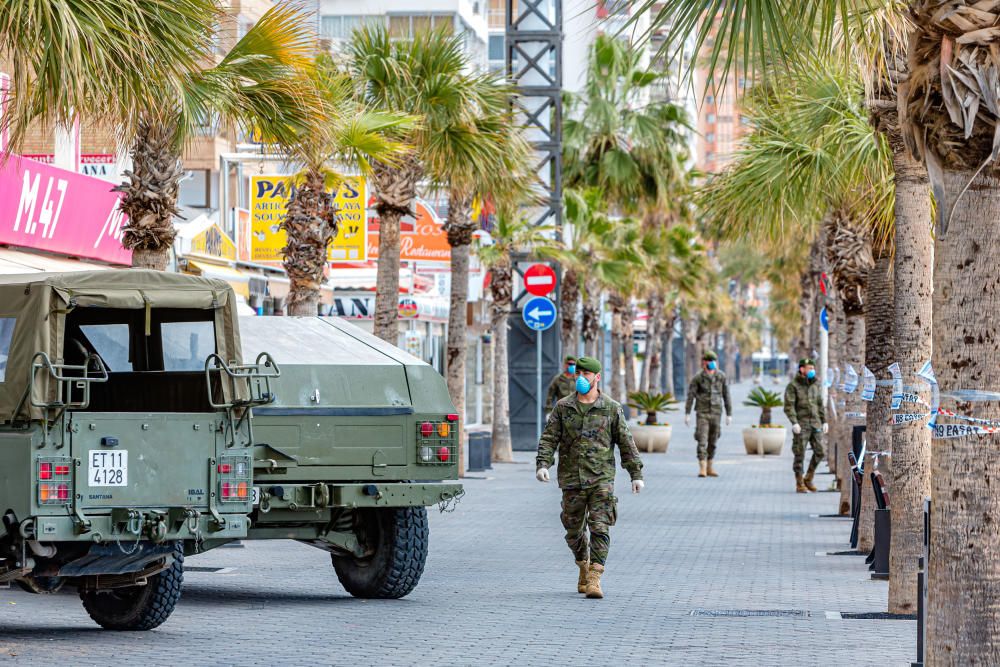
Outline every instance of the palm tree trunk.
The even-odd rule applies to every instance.
[[[327,264],[328,248],[338,231],[338,215],[333,195],[326,190],[323,174],[317,171],[309,171],[305,180],[294,192],[287,205],[287,213],[281,224],[287,235],[283,264],[290,281],[288,304],[288,314],[295,316],[317,316],[324,270]]]
[[[624,403],[622,369],[623,323],[623,312],[626,307],[626,300],[616,293],[612,293],[609,297],[609,303],[612,313],[611,348],[611,371],[610,392],[613,399]]]
[[[399,337],[398,324],[400,250],[400,220],[403,215],[412,214],[412,207],[416,194],[417,185],[422,175],[422,168],[415,154],[411,154],[392,166],[375,161],[372,166],[372,179],[375,186],[376,208],[379,218],[379,258],[377,264],[376,298],[374,320],[374,335],[396,346]]]
[[[895,356],[904,378],[913,378],[924,362],[932,356],[932,277],[925,268],[933,265],[933,240],[930,227],[931,214],[927,170],[909,156],[894,119],[890,119],[890,130],[885,132],[893,153],[895,189],[895,229],[893,333],[896,345]],[[919,557],[923,556],[924,500],[931,492],[930,466],[931,452],[931,432],[920,422],[892,427],[892,477],[889,482],[892,498],[892,523],[888,612],[901,614],[912,613],[917,610],[917,591],[915,585]]]
[[[493,396],[492,452],[491,459],[495,462],[513,462],[513,456],[509,408],[508,343],[508,318],[511,306],[512,294],[512,269],[509,263],[496,265],[491,271],[491,283],[490,287],[493,300],[491,308],[491,323],[493,334],[494,359]]]
[[[659,353],[660,331],[662,316],[662,296],[659,291],[653,291],[647,299],[647,320],[645,342],[645,350],[640,379],[640,391],[646,392],[650,391],[650,387],[657,386],[652,377],[653,366],[655,358]]]
[[[661,337],[663,349],[661,355],[665,378],[665,383],[662,389],[664,393],[668,393],[674,396],[675,390],[674,383],[673,344],[674,328],[676,321],[676,311],[671,310],[670,316],[665,317],[664,335]]]
[[[465,400],[467,337],[467,312],[470,247],[475,226],[471,221],[472,193],[454,190],[450,191],[448,217],[445,226],[448,241],[451,248],[450,259],[451,271],[450,299],[446,354],[446,380],[450,397],[459,415],[459,442],[464,443],[466,417]],[[464,445],[459,450],[459,472],[464,471]]]
[[[841,350],[841,358],[842,368],[846,369],[849,364],[857,369],[863,366],[865,338],[865,323],[863,311],[853,309],[845,312],[845,329],[844,346]],[[850,480],[851,474],[847,455],[851,448],[853,425],[853,420],[848,419],[844,415],[841,426],[839,456],[838,467],[843,468],[846,482],[842,485],[840,502],[850,505],[852,485]],[[849,394],[843,394],[845,403],[842,409],[843,413],[860,411],[860,405],[859,391]]]
[[[869,274],[866,290],[865,327],[866,334],[865,349],[865,366],[881,380],[889,378],[887,367],[893,362],[894,342],[892,329],[893,315],[893,286],[891,278],[892,259],[890,249],[886,247],[876,248],[875,263]],[[867,451],[858,536],[858,551],[870,551],[874,546],[874,512],[876,504],[869,473],[874,469],[874,457],[869,453],[889,450],[891,446],[891,427],[889,423],[891,388],[876,385],[875,397],[865,406]]]
[[[995,436],[942,439],[931,446],[931,491],[932,503],[927,640],[928,664],[1000,664],[1000,560],[996,557],[1000,550],[1000,487],[1000,440]],[[996,259],[1000,249],[1000,180],[989,169],[975,176],[971,172],[945,170],[941,184],[945,202],[956,202],[946,231],[938,233],[934,256],[933,299],[933,364],[942,392],[971,389],[1000,392],[1000,322],[995,313],[1000,297]],[[957,413],[980,418],[997,418],[995,402],[959,402],[953,406]],[[956,201],[957,194],[967,187],[964,195]]]
[[[600,292],[596,281],[592,278],[585,278],[583,288],[583,305],[582,332],[585,355],[593,357],[597,357],[597,343],[600,332]]]
[[[577,315],[580,299],[579,275],[572,269],[566,268],[563,274],[560,290],[561,314],[561,332],[563,354],[576,356],[578,352],[580,337],[579,319]]]
[[[119,207],[128,217],[122,240],[123,247],[132,250],[132,263],[134,267],[165,271],[169,263],[171,249],[176,233],[172,221],[178,213],[177,204],[180,182],[184,175],[181,154],[174,141],[175,130],[166,123],[147,118],[140,122],[131,150],[132,169],[124,173],[128,180],[112,190],[124,193]]]
[[[634,313],[632,304],[628,303],[621,313],[623,346],[625,397],[637,390],[635,370],[634,343],[633,345],[634,327]]]

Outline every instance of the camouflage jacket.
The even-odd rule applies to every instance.
[[[688,388],[685,409],[685,414],[690,413],[693,405],[698,413],[720,416],[724,405],[727,416],[732,414],[732,409],[727,377],[723,372],[719,371],[710,374],[702,370],[691,380]]]
[[[566,376],[565,372],[561,372],[554,377],[550,383],[546,397],[545,406],[545,410],[549,410],[553,409],[555,403],[562,398],[575,394],[575,386],[576,380],[575,376]]]
[[[642,479],[642,463],[620,404],[602,393],[585,413],[575,394],[559,400],[547,422],[539,443],[535,469],[551,467],[558,451],[558,481],[560,488],[587,488],[604,483],[613,483],[615,475],[614,447],[618,445],[623,468],[629,472],[632,480]]]
[[[792,424],[797,424],[813,427],[818,427],[826,421],[825,408],[823,404],[820,383],[816,380],[809,380],[798,373],[795,378],[787,385],[784,397],[784,412]]]

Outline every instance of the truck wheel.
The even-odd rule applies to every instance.
[[[429,533],[426,507],[412,507],[406,508],[358,510],[357,525],[361,542],[374,551],[372,555],[362,559],[351,557],[332,556],[332,561],[341,584],[353,597],[373,599],[396,599],[404,597],[415,588],[422,574],[428,553]]]
[[[144,631],[154,629],[167,620],[180,597],[183,578],[183,542],[177,542],[174,551],[173,562],[169,568],[148,578],[147,585],[111,589],[105,591],[81,590],[80,595],[84,607],[92,619],[105,629],[125,631]]]

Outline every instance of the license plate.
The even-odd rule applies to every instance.
[[[260,487],[252,487],[252,505],[256,506],[260,504]]]
[[[88,458],[88,482],[90,487],[128,487],[128,452],[124,450],[90,450]]]

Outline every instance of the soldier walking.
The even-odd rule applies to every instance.
[[[638,494],[643,488],[642,463],[620,404],[601,392],[598,387],[601,377],[601,366],[597,359],[581,356],[576,362],[575,393],[558,401],[547,422],[539,443],[536,464],[536,478],[542,483],[550,480],[548,468],[552,466],[558,450],[558,484],[562,491],[561,519],[566,532],[565,539],[576,560],[579,571],[577,591],[591,598],[603,598],[600,580],[604,570],[610,544],[610,527],[615,524],[617,516],[617,499],[614,495],[615,462],[614,447],[619,447],[622,465],[629,473],[632,481],[632,492]]]
[[[726,375],[717,369],[717,355],[712,351],[706,351],[703,355],[701,371],[692,378],[687,393],[684,423],[690,425],[690,413],[694,405],[697,419],[695,435],[699,465],[699,477],[719,477],[713,468],[713,461],[721,429],[720,425],[723,406],[726,413],[726,426],[732,423],[732,410],[730,394]]]
[[[565,397],[570,396],[575,392],[575,384],[576,380],[575,369],[576,359],[572,356],[566,356],[564,360],[564,371],[554,376],[549,385],[545,403],[545,410],[551,410],[557,401]]]
[[[787,386],[784,397],[784,412],[792,424],[793,438],[793,469],[796,479],[796,492],[801,493],[818,491],[813,482],[815,470],[824,457],[822,435],[829,431],[820,387],[817,381],[814,361],[809,358],[804,358],[799,361],[797,374]],[[806,443],[812,447],[812,454],[807,473],[803,477],[803,467]]]

